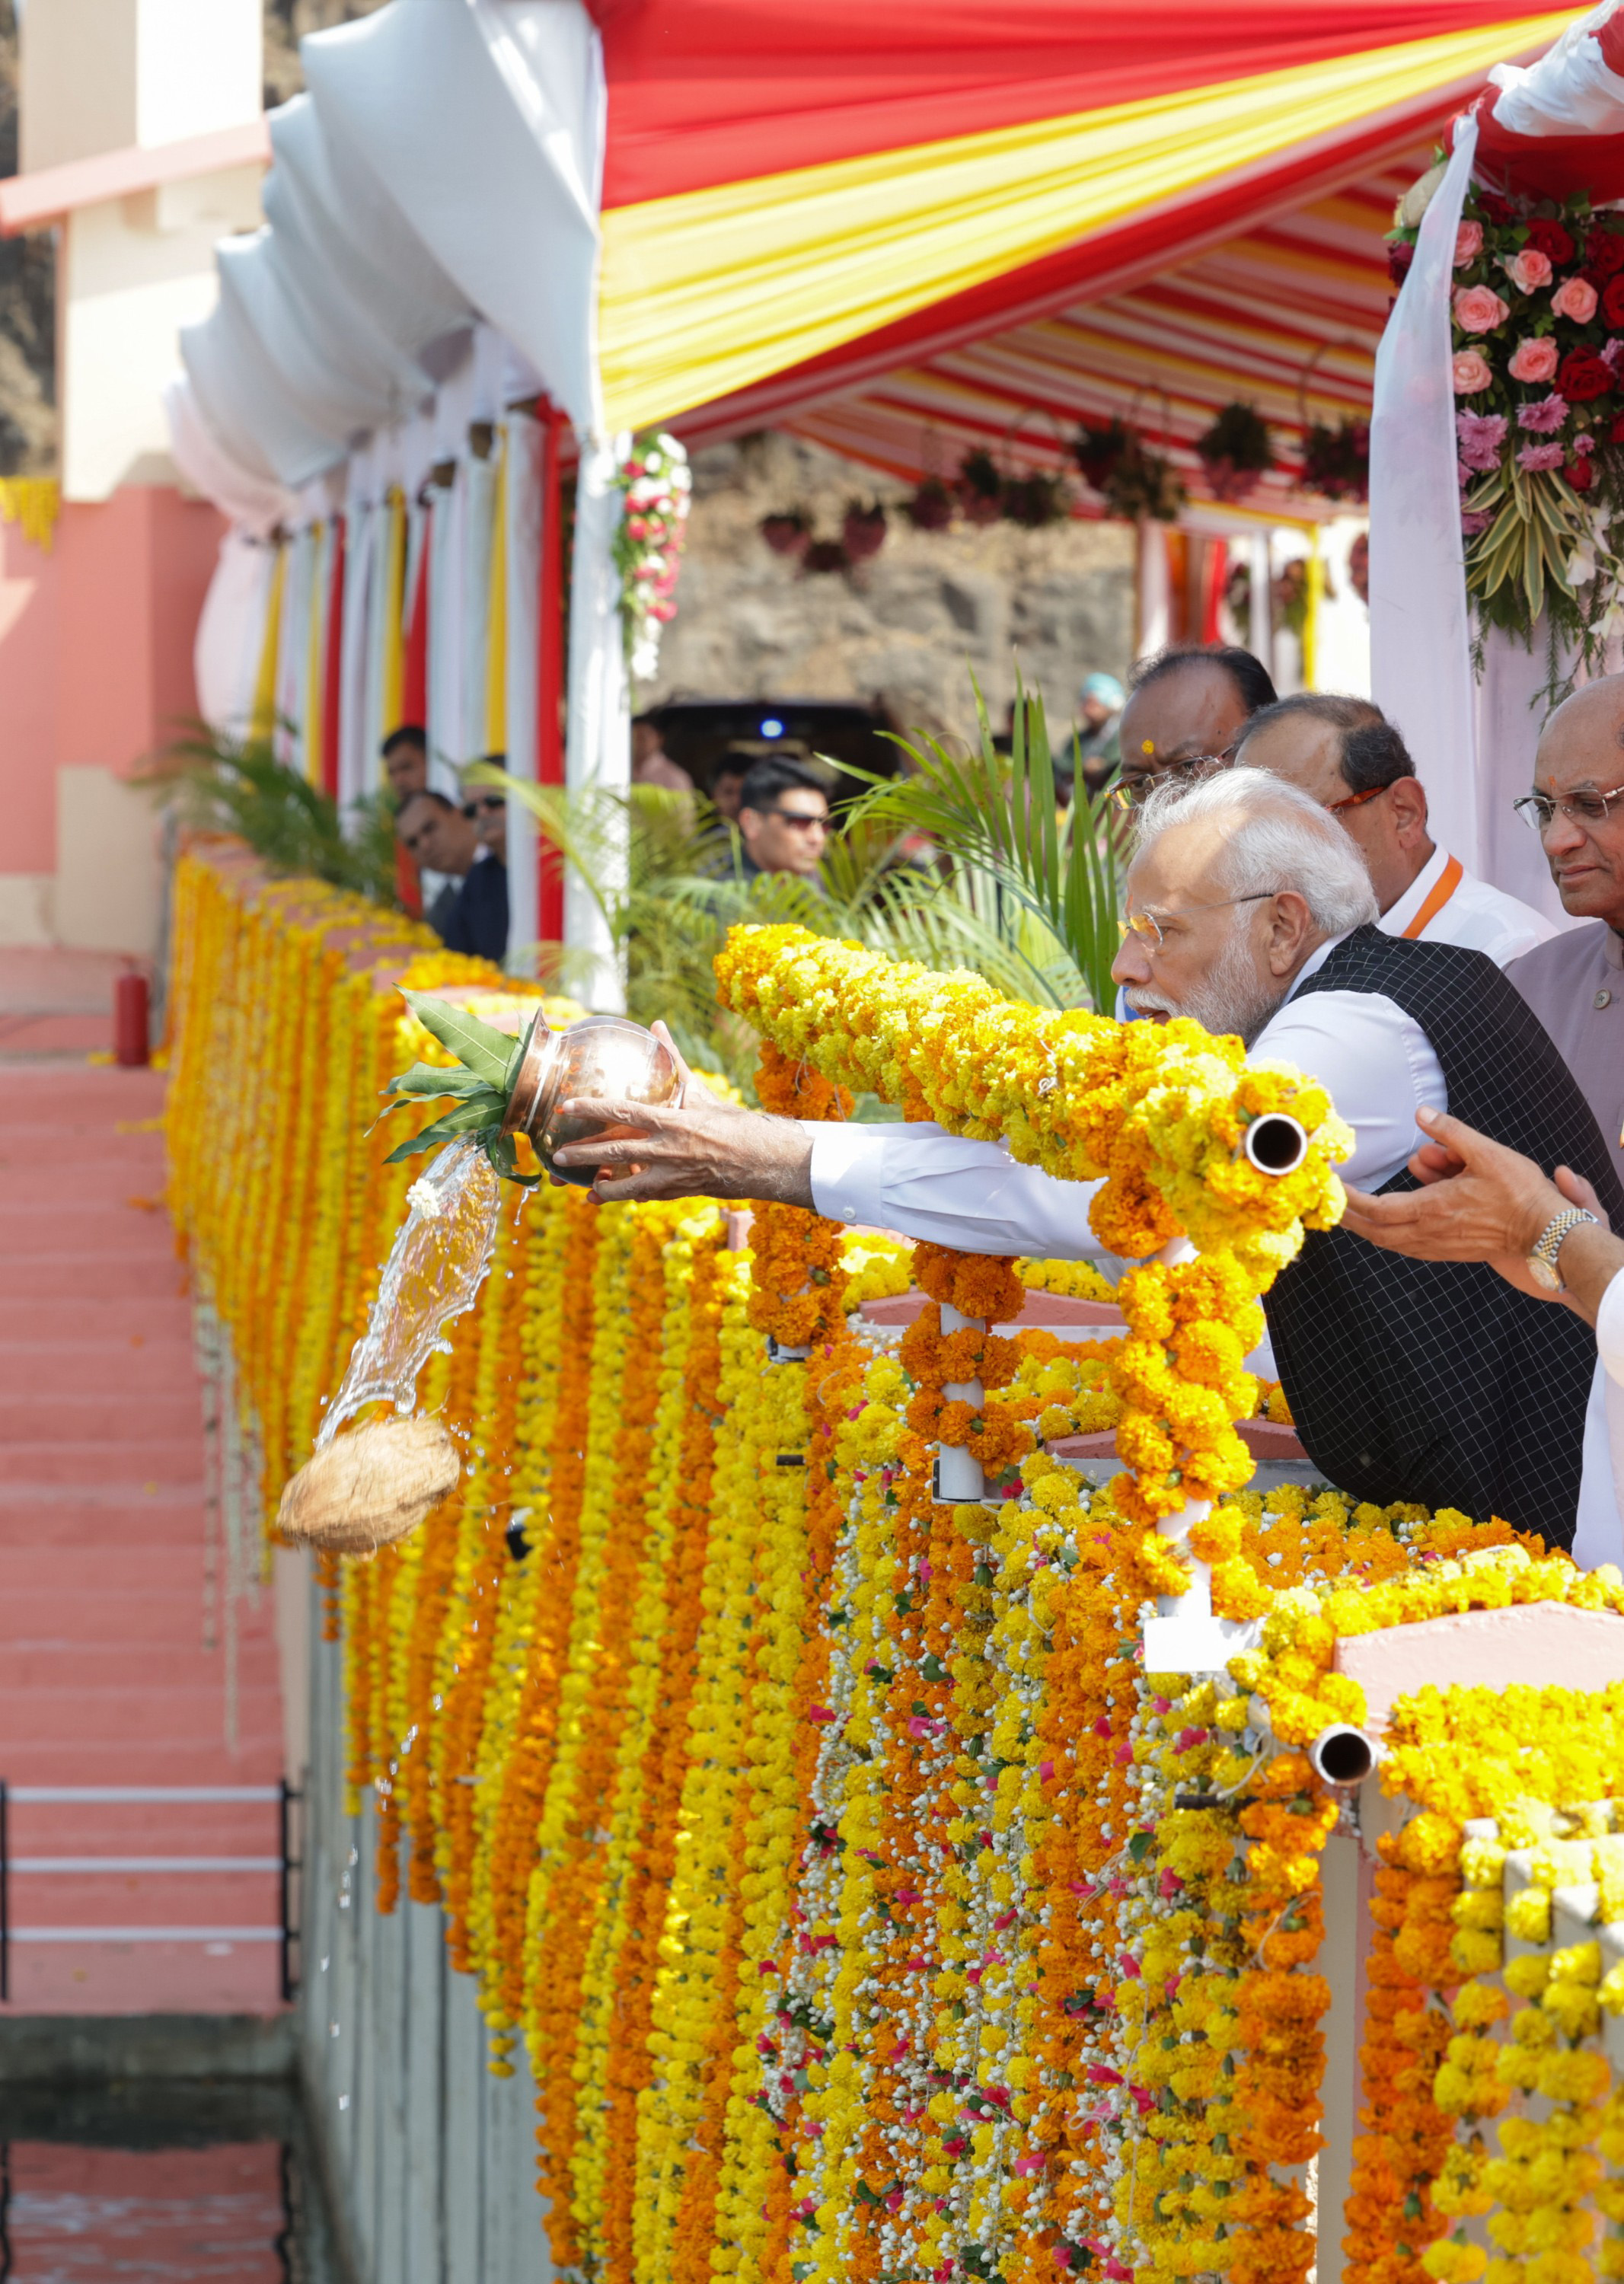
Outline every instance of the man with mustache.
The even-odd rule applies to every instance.
[[[1347,1177],[1371,1193],[1406,1185],[1422,1108],[1450,1112],[1542,1163],[1564,1162],[1595,1185],[1609,1215],[1624,1216],[1624,1195],[1582,1096],[1526,1005],[1484,954],[1384,935],[1364,863],[1335,819],[1300,790],[1245,768],[1158,792],[1145,803],[1128,883],[1128,932],[1113,973],[1141,1014],[1191,1016],[1215,1034],[1238,1033],[1259,1060],[1287,1060],[1323,1083],[1356,1138]],[[1539,1307],[1480,1264],[1413,1263],[1339,1230],[1310,1234],[1265,1302],[1279,1371],[1305,1448],[1333,1482],[1361,1498],[1495,1513],[1563,1546],[1594,1506],[1596,1532],[1620,1534],[1610,1472],[1584,1467],[1585,1425],[1596,1373],[1594,1344],[1582,1326],[1550,1327]],[[598,1197],[742,1196],[797,1203],[845,1222],[876,1224],[964,1250],[1058,1258],[1098,1255],[1085,1220],[1088,1189],[1015,1163],[1000,1144],[959,1138],[933,1127],[808,1125],[698,1103],[675,1110],[583,1104],[579,1111],[635,1128],[628,1142],[578,1145],[559,1161],[600,1167]]]

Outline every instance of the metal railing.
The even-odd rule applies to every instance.
[[[293,1878],[302,1868],[302,1857],[293,1854],[293,1811],[302,1795],[285,1779],[269,1786],[146,1787],[13,1785],[0,1778],[0,2004],[10,1999],[10,1952],[13,1944],[55,1943],[278,1943],[280,1949],[280,1990],[285,2002],[295,1997],[299,1981],[294,1954],[300,1939]],[[51,1926],[14,1923],[10,1887],[14,1875],[226,1874],[275,1872],[278,1879],[278,1921],[250,1926]],[[11,1842],[12,1806],[275,1803],[277,1811],[277,1853],[264,1856],[12,1854]]]

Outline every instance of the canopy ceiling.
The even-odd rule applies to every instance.
[[[1314,16],[1294,0],[1148,0],[1125,14],[1060,0],[824,0],[813,10],[748,0],[398,0],[303,44],[310,94],[273,115],[265,231],[223,252],[221,309],[183,339],[197,405],[220,444],[256,478],[297,486],[341,465],[368,432],[410,418],[452,367],[447,347],[480,318],[508,340],[583,434],[672,422],[695,439],[785,423],[905,473],[1019,428],[1025,458],[1057,458],[1080,414],[1122,411],[1182,457],[1222,402],[1250,395],[1289,443],[1306,374],[1310,418],[1362,410],[1386,296],[1379,241],[1394,195],[1495,63],[1541,54],[1577,12],[1509,15],[1505,0],[1362,0]]]
[[[1237,238],[1127,293],[1069,308],[858,386],[787,417],[792,431],[902,479],[954,473],[965,450],[986,446],[1014,469],[1070,467],[1069,439],[1081,422],[1122,418],[1170,458],[1194,497],[1209,489],[1194,443],[1224,403],[1244,397],[1269,422],[1278,461],[1248,504],[1260,511],[1301,513],[1296,497],[1303,418],[1325,424],[1368,417],[1374,357],[1392,291],[1382,242],[1395,200],[1431,158],[1425,145],[1399,166]]]

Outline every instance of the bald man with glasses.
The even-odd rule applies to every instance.
[[[1539,741],[1532,792],[1515,803],[1519,814],[1537,834],[1565,912],[1589,925],[1566,930],[1511,963],[1505,972],[1553,1039],[1591,1106],[1621,1178],[1624,1175],[1624,676],[1613,675],[1586,684],[1552,714]]]

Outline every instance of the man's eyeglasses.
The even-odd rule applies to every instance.
[[[1110,797],[1114,805],[1124,810],[1133,810],[1144,805],[1157,790],[1168,785],[1192,782],[1206,775],[1230,767],[1233,749],[1222,754],[1197,755],[1169,763],[1157,770],[1140,772],[1120,780],[1110,791]]]
[[[1391,788],[1386,786],[1378,786],[1331,802],[1324,804],[1327,813],[1334,815],[1362,806]]]
[[[1530,829],[1542,834],[1549,830],[1558,812],[1587,828],[1607,823],[1612,803],[1624,797],[1624,786],[1604,793],[1584,788],[1560,801],[1537,793],[1519,797],[1511,806]]]
[[[506,795],[487,794],[472,798],[463,803],[463,814],[472,821],[480,815],[504,811],[506,805]]]
[[[1152,950],[1159,950],[1165,943],[1163,927],[1152,911],[1148,910],[1129,913],[1118,923],[1124,938],[1132,933]],[[1166,917],[1181,919],[1198,912],[1229,908],[1249,902],[1268,900],[1280,891],[1258,892],[1187,908],[1185,911]]]
[[[751,812],[765,817],[776,817],[798,830],[808,830],[815,827],[820,830],[827,830],[830,820],[826,814],[792,812],[776,808]]]

